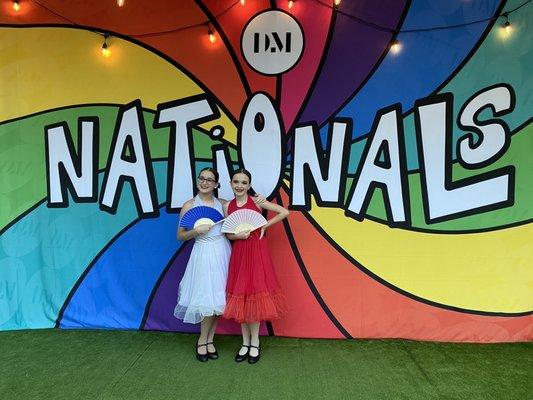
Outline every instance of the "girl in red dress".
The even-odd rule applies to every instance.
[[[256,205],[247,192],[251,191],[251,175],[246,169],[239,169],[232,174],[231,183],[235,198],[227,204],[226,213],[228,215],[238,210],[247,208],[259,212],[263,209],[278,214],[271,219],[259,230],[249,231],[237,234],[227,234],[228,238],[233,241],[232,251],[230,260],[226,293],[226,306],[223,317],[241,322],[242,336],[243,340],[241,348],[235,357],[235,362],[241,362],[247,359],[250,364],[256,363],[260,358],[259,333],[260,321],[277,319],[285,312],[285,301],[276,277],[267,242],[263,237],[267,228],[289,216],[289,211],[279,205],[266,201]]]

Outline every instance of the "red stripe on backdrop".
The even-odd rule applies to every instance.
[[[287,300],[288,314],[283,318],[273,322],[274,333],[279,336],[287,336],[321,338],[341,338],[345,337],[335,326],[321,307],[306,281],[295,257],[295,249],[291,248],[287,234],[282,223],[278,223],[269,229],[267,237],[278,279]]]
[[[247,1],[243,7],[240,3],[234,6],[227,12],[217,18],[217,23],[221,26],[224,33],[228,40],[241,67],[252,94],[259,91],[267,92],[272,98],[276,97],[276,77],[263,75],[250,68],[244,58],[241,51],[241,35],[247,23],[256,14],[262,11],[270,8],[270,1],[266,0]],[[208,8],[212,15],[218,15],[228,7],[228,3],[216,0],[201,1]]]

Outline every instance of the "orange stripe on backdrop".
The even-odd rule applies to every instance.
[[[272,323],[275,335],[280,336],[288,336],[318,338],[341,338],[345,337],[335,326],[320,305],[308,285],[294,255],[294,251],[291,247],[283,223],[278,223],[269,229],[267,237],[278,279],[287,300],[288,314],[283,318]]]
[[[20,11],[16,13],[7,6],[10,2],[4,2],[0,23],[7,24],[52,24],[73,25],[69,20],[79,25],[110,31],[131,37],[160,51],[178,63],[217,97],[220,103],[224,104],[234,117],[238,118],[246,97],[240,77],[228,52],[220,39],[213,46],[208,40],[207,25],[171,33],[147,36],[136,36],[136,34],[169,30],[207,21],[208,17],[203,13],[195,2],[191,0],[148,2],[127,2],[125,7],[117,7],[115,1],[103,2],[66,2],[58,0],[43,0],[39,2],[46,6],[49,11],[33,2],[24,2]],[[51,10],[67,19],[60,18],[49,10]]]
[[[256,14],[266,9],[270,9],[270,1],[262,0],[247,1],[244,6],[237,4],[228,11],[219,17],[217,21],[229,41],[229,45],[233,48],[234,53],[238,60],[252,93],[263,91],[268,93],[274,98],[276,98],[276,78],[260,74],[249,67],[242,54],[240,42],[242,33],[247,22]],[[209,10],[212,15],[217,15],[224,11],[228,6],[228,2],[222,2],[218,0],[201,1]]]
[[[308,273],[325,303],[342,326],[355,338],[383,338],[406,337],[422,340],[448,341],[497,342],[526,341],[533,339],[532,327],[533,315],[518,317],[502,317],[484,316],[453,311],[425,304],[399,293],[375,280],[345,258],[333,245],[329,243],[301,212],[292,211],[289,220],[290,227]],[[287,208],[288,198],[286,192],[281,191],[283,204]]]

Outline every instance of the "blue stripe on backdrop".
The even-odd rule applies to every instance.
[[[116,216],[101,211],[97,203],[85,204],[70,202],[69,208],[51,209],[42,204],[8,229],[0,238],[0,281],[12,282],[17,287],[10,302],[0,301],[0,329],[53,328],[60,309],[71,289],[90,262],[109,241],[138,216],[132,200],[128,200],[129,193],[126,189]]]
[[[354,118],[353,139],[362,136],[369,132],[377,110],[395,103],[401,103],[404,112],[410,109],[416,100],[427,96],[437,89],[453,72],[462,62],[481,37],[489,22],[483,22],[463,27],[421,32],[401,33],[398,37],[402,44],[402,51],[398,54],[389,53],[369,80],[356,95],[336,116]],[[424,0],[413,1],[401,30],[453,25],[492,17],[500,4],[498,0],[483,0],[469,1],[457,0],[436,3]],[[321,130],[323,141],[328,130],[324,128]],[[439,57],[433,56],[439,53]]]
[[[138,217],[129,184],[125,184],[116,215],[100,211],[98,203],[74,203],[71,198],[69,208],[55,209],[47,208],[45,204],[40,205],[4,232],[0,238],[0,283],[6,287],[6,299],[0,299],[0,330],[54,327],[61,308],[74,286],[88,266],[109,242]],[[159,200],[166,197],[167,162],[153,162],[154,172]],[[172,233],[163,240],[172,239],[176,251],[175,230],[178,216],[174,215]],[[99,182],[101,188],[103,175],[100,173]],[[161,269],[166,265],[168,259],[162,262]],[[146,243],[145,238],[139,243]]]
[[[182,244],[176,240],[176,230],[178,218],[176,214],[169,214],[162,208],[158,218],[141,220],[120,236],[96,262],[76,291],[65,310],[60,324],[60,328],[112,328],[139,329],[145,308],[152,290],[168,261]]]

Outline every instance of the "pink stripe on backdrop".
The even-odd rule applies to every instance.
[[[325,44],[332,16],[332,9],[324,6],[315,1],[305,3],[305,7],[296,7],[290,11],[300,24],[303,30],[305,43],[304,53],[296,66],[282,76],[282,89],[279,101],[286,131],[290,128],[296,117],[309,90],[323,54]],[[278,2],[281,9],[286,6],[287,2]]]

